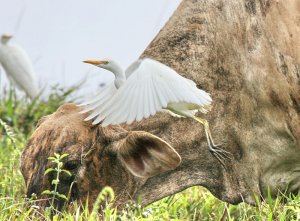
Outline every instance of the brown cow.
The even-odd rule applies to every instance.
[[[207,116],[216,142],[226,142],[223,147],[233,154],[231,161],[227,161],[226,170],[209,153],[201,125],[188,119],[177,119],[163,113],[126,127],[128,131],[134,130],[147,131],[170,143],[182,158],[182,162],[176,169],[172,170],[179,162],[178,156],[172,148],[160,139],[149,134],[145,137],[151,137],[152,143],[141,139],[138,143],[151,149],[156,147],[149,145],[158,142],[164,146],[161,150],[170,150],[174,158],[169,166],[164,155],[154,155],[152,160],[155,169],[151,168],[153,177],[139,178],[142,166],[132,167],[132,161],[128,160],[112,147],[126,141],[130,133],[120,127],[92,127],[82,119],[72,105],[65,106],[42,122],[33,135],[23,154],[22,169],[27,185],[28,194],[49,188],[49,177],[44,178],[43,173],[45,168],[50,166],[46,158],[55,152],[71,154],[64,166],[72,171],[73,177],[64,179],[58,191],[67,193],[71,181],[76,181],[72,194],[73,199],[80,198],[85,199],[88,192],[92,203],[103,185],[112,185],[121,204],[128,199],[141,198],[144,205],[194,185],[201,185],[206,187],[218,198],[231,203],[247,202],[254,203],[253,193],[266,198],[268,186],[274,196],[280,191],[290,193],[299,192],[300,182],[300,23],[300,5],[298,0],[279,1],[261,0],[238,0],[234,1],[216,0],[205,1],[201,0],[183,0],[176,12],[164,28],[143,53],[142,57],[152,57],[170,66],[196,82],[198,87],[210,92],[214,101],[212,110]],[[157,164],[163,164],[162,168],[156,168]],[[135,148],[128,144],[126,148]]]
[[[27,185],[27,197],[35,194],[40,198],[46,198],[41,193],[45,190],[53,189],[50,184],[53,179],[55,179],[56,174],[52,172],[45,176],[45,169],[55,167],[51,161],[46,159],[55,153],[62,154],[70,154],[64,159],[63,169],[70,171],[72,175],[61,173],[60,180],[57,191],[61,194],[67,195],[71,192],[71,200],[81,199],[84,203],[88,196],[90,203],[94,201],[102,187],[107,186],[111,186],[117,193],[119,204],[133,196],[140,186],[143,185],[148,178],[176,168],[180,164],[181,159],[178,153],[169,144],[157,137],[149,133],[141,131],[135,131],[129,132],[118,126],[105,128],[92,126],[92,124],[83,121],[84,116],[79,114],[80,108],[73,104],[65,104],[58,109],[55,113],[43,118],[39,124],[22,155],[21,162],[21,169]],[[48,205],[49,201],[45,200],[39,205],[43,206]],[[58,204],[58,208],[62,207],[64,201],[61,199]]]

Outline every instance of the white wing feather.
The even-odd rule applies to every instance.
[[[78,105],[80,106],[84,106],[84,110],[80,112],[82,113],[85,113],[89,111],[94,110],[97,108],[98,108],[103,104],[115,94],[117,90],[115,86],[114,82],[108,83],[105,87],[100,90],[99,91],[97,96],[91,100],[82,104]]]
[[[209,94],[197,88],[195,83],[179,75],[172,69],[165,65],[150,59],[145,59],[140,62],[130,74],[125,84],[121,86],[111,98],[111,99],[101,106],[94,115],[99,115],[93,124],[97,124],[103,119],[102,126],[106,126],[110,124],[131,123],[136,120],[137,121],[154,114],[159,111],[167,107],[168,103],[184,102],[197,104],[198,105],[209,105],[212,101]]]
[[[0,62],[9,78],[12,79],[16,86],[23,90],[30,98],[34,98],[38,96],[39,92],[38,85],[34,70],[31,61],[26,53],[23,49],[16,45],[6,43],[0,46]]]
[[[102,120],[98,120],[100,116],[101,111],[104,104],[108,102],[117,91],[117,90],[113,81],[107,85],[101,90],[99,91],[97,97],[79,106],[84,106],[83,111],[79,112],[81,113],[85,113],[91,111],[93,112],[84,120],[90,120],[96,117],[97,115],[96,121],[100,122]]]
[[[130,87],[132,88],[128,88],[128,92],[126,97],[125,95],[123,99],[122,97],[122,102],[118,103],[120,104],[116,106],[116,108],[118,111],[118,112],[111,120],[112,122],[117,121],[123,121],[125,117],[125,120],[127,116],[123,113],[131,113],[125,108],[128,108],[128,106],[131,102],[132,97],[132,93],[136,90],[135,89],[134,87]]]
[[[150,83],[149,81],[149,83],[147,93],[147,95],[149,100],[148,107],[150,115],[151,116],[155,114],[156,110],[156,106],[158,106],[158,104],[156,104],[156,98],[155,100],[153,96],[154,94],[155,93],[153,88],[151,84],[152,84],[152,78]]]

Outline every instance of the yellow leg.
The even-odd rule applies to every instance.
[[[207,120],[197,117],[194,116],[194,119],[202,124],[204,127],[206,135],[209,145],[211,145],[216,146],[213,141],[209,127],[209,124]]]
[[[193,119],[202,124],[204,127],[205,132],[209,148],[210,152],[216,157],[223,166],[225,166],[223,160],[224,162],[225,158],[229,159],[231,158],[227,155],[231,154],[228,151],[224,150],[218,146],[222,146],[220,145],[215,145],[209,128],[209,124],[207,120],[194,116]]]

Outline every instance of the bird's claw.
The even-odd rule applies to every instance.
[[[214,155],[212,156],[216,157],[219,162],[225,167],[225,161],[227,160],[231,160],[230,154],[231,155],[232,155],[231,153],[221,148],[220,149],[221,144],[215,145],[214,143],[213,145],[209,145],[209,151]]]

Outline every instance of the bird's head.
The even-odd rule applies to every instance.
[[[13,36],[9,34],[3,34],[1,37],[1,43],[5,44],[6,43],[10,40]]]
[[[104,69],[114,72],[114,70],[118,69],[119,65],[114,61],[110,59],[105,59],[101,60],[86,60],[82,62],[86,63],[91,64]]]

